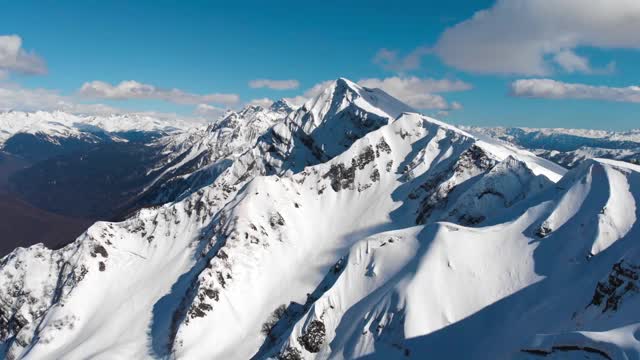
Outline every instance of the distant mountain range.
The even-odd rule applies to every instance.
[[[469,131],[503,140],[521,147],[531,150],[539,156],[553,161],[566,167],[573,168],[586,159],[595,158],[605,158],[626,161],[636,164],[640,163],[640,130],[635,130],[620,132],[616,132],[597,130],[573,129],[500,128],[462,127]]]
[[[640,194],[640,167],[629,162],[601,159],[548,160],[527,149],[572,153],[585,146],[633,151],[636,141],[634,133],[590,136],[575,130],[462,129],[420,114],[379,89],[367,89],[341,77],[298,109],[280,101],[268,108],[253,106],[229,114],[205,127],[171,129],[164,127],[115,129],[100,124],[101,135],[74,125],[65,129],[31,134],[65,150],[64,137],[93,145],[37,160],[6,145],[19,131],[5,141],[5,151],[31,164],[8,177],[16,193],[31,199],[49,199],[38,206],[78,216],[76,204],[104,204],[119,222],[99,221],[61,249],[51,249],[40,244],[17,248],[0,260],[0,354],[9,359],[112,359],[116,358],[243,359],[424,359],[638,358],[639,350],[640,229],[637,223]],[[144,136],[131,139],[121,134],[139,130]],[[83,195],[64,204],[73,188]]]

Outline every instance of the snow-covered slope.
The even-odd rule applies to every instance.
[[[430,223],[442,217],[470,218],[466,210],[452,215],[456,199],[483,190],[485,186],[471,187],[470,183],[477,183],[501,163],[508,168],[519,162],[514,157],[519,155],[506,147],[497,153],[487,152],[491,147],[461,132],[416,114],[404,114],[392,123],[366,135],[345,152],[327,163],[307,168],[303,172],[285,177],[264,177],[254,179],[238,198],[221,210],[225,215],[210,243],[218,255],[208,261],[208,268],[201,272],[194,284],[193,297],[178,312],[180,321],[171,347],[178,357],[193,358],[206,356],[248,358],[259,347],[270,348],[279,342],[275,333],[265,340],[258,330],[279,305],[295,301],[290,307],[302,311],[304,304],[310,307],[315,299],[306,296],[323,287],[323,278],[345,254],[346,249],[367,236],[410,228],[418,222]],[[208,349],[198,346],[209,334],[213,334],[226,345]],[[490,217],[513,205],[504,203],[486,210],[485,214]],[[523,195],[523,199],[536,194],[552,182],[540,178],[540,186]],[[437,196],[441,200],[435,205],[428,201]],[[248,303],[247,294],[259,295]],[[274,355],[266,349],[263,355]],[[528,180],[536,178],[531,172]]]
[[[475,136],[434,119],[406,111],[405,107],[381,91],[362,88],[341,78],[320,95],[283,119],[231,115],[208,129],[207,135],[243,149],[243,154],[212,156],[202,163],[215,165],[219,158],[226,162],[207,183],[170,204],[142,210],[120,223],[97,222],[75,242],[57,251],[38,246],[17,250],[0,261],[0,348],[6,358],[99,359],[130,358],[230,359],[421,358],[474,358],[487,359],[606,354],[610,358],[638,358],[640,348],[636,335],[640,317],[637,312],[638,247],[635,243],[640,167],[614,161],[590,160],[569,172],[526,151],[487,138]],[[231,125],[252,118],[251,127]],[[217,141],[203,140],[209,150]],[[189,150],[198,141],[185,141]]]

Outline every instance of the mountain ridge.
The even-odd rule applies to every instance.
[[[186,186],[187,192],[168,203],[141,209],[121,223],[96,222],[74,242],[57,251],[38,246],[17,250],[0,260],[0,334],[4,355],[9,358],[63,357],[68,358],[279,358],[283,359],[368,358],[411,358],[430,353],[438,357],[521,358],[562,345],[594,348],[607,354],[638,354],[638,343],[625,347],[619,338],[611,337],[606,347],[587,332],[597,328],[613,331],[633,317],[634,292],[623,293],[618,282],[607,283],[611,272],[629,275],[625,283],[634,283],[637,247],[631,240],[636,234],[637,202],[640,198],[640,167],[607,160],[591,160],[568,172],[564,168],[511,145],[475,135],[395,105],[384,111],[387,94],[358,86],[340,78],[319,95],[272,124],[249,131],[231,114],[185,143],[171,138],[188,149],[212,149],[207,133],[230,144],[237,139],[237,153],[202,157],[192,174],[213,174],[206,169],[223,164],[215,175]],[[607,303],[616,303],[615,320],[605,320],[590,311]],[[581,330],[582,341],[572,341],[570,328]]]

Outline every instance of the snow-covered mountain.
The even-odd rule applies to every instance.
[[[196,123],[190,123],[179,129],[168,122],[141,115],[93,117],[82,117],[61,113],[3,113],[6,127],[18,131],[3,144],[0,159],[0,193],[1,199],[0,215],[4,220],[5,237],[0,248],[0,258],[18,246],[27,246],[43,241],[49,246],[59,247],[70,243],[92,223],[98,220],[118,220],[145,206],[162,204],[209,182],[207,176],[195,176],[189,179],[172,171],[173,161],[187,149],[189,134],[207,134],[206,125],[195,127]],[[254,134],[273,124],[274,119],[283,117],[292,110],[286,101],[279,101],[269,109],[249,107],[240,111],[217,127],[221,132],[230,133],[224,129],[253,122],[250,118],[265,118],[263,127],[252,130]],[[230,140],[223,136],[219,138],[208,136],[206,146],[217,146],[220,150],[230,146]],[[234,149],[225,149],[230,154],[247,139],[242,137],[234,140]],[[203,159],[201,166],[206,167],[208,159]],[[193,182],[197,177],[201,183]]]
[[[0,350],[8,359],[82,359],[147,358],[214,359],[441,358],[520,359],[582,357],[621,359],[640,357],[638,298],[639,256],[636,202],[640,195],[640,167],[610,160],[588,160],[570,171],[529,152],[488,137],[478,136],[416,113],[380,90],[364,88],[340,78],[314,99],[284,117],[268,115],[275,109],[248,108],[244,114],[232,113],[203,132],[191,132],[168,140],[175,149],[171,178],[183,176],[189,185],[175,201],[138,211],[122,223],[96,222],[76,241],[57,251],[38,246],[17,249],[0,261]],[[198,174],[207,174],[205,182],[194,181]]]
[[[640,130],[633,130],[620,132],[580,129],[559,129],[512,128],[496,127],[498,128],[462,127],[473,133],[485,135],[505,141],[530,150],[539,156],[553,161],[566,167],[572,168],[578,165],[586,159],[603,158],[625,161],[633,163],[640,163]]]
[[[185,129],[196,125],[185,121],[173,120],[163,120],[145,115],[132,114],[101,116],[85,116],[75,115],[59,111],[51,112],[38,111],[34,112],[9,111],[0,113],[0,145],[17,133],[40,134],[53,138],[76,137],[90,137],[95,134],[103,132],[112,133],[124,133],[132,131],[163,132],[169,133],[181,129]]]
[[[151,139],[183,131],[198,126],[196,122],[181,121],[177,119],[167,120],[159,119],[152,116],[139,114],[131,114],[100,116],[80,116],[59,111],[51,112],[38,111],[34,112],[9,111],[0,113],[0,150],[32,160],[41,160],[49,156],[66,153],[80,149],[86,149],[105,142],[121,142],[131,140],[138,140],[142,137]]]
[[[316,98],[296,109],[284,100],[277,101],[268,108],[255,105],[248,106],[238,112],[230,111],[223,117],[207,127],[165,138],[159,140],[166,156],[163,162],[150,171],[161,169],[161,175],[140,195],[140,201],[152,205],[163,204],[186,196],[202,187],[211,183],[233,163],[239,170],[235,173],[249,171],[251,175],[235,174],[239,176],[249,176],[298,172],[306,166],[326,161],[343,151],[364,134],[387,123],[409,107],[379,90],[362,88],[346,79],[339,79],[329,86]]]
[[[189,131],[162,138],[157,141],[164,155],[149,173],[157,173],[152,181],[135,200],[137,204],[158,205],[184,197],[204,186],[212,183],[219,175],[243,154],[248,150],[254,147],[258,138],[274,125],[283,121],[294,109],[284,99],[273,103],[268,109],[257,105],[250,105],[237,112],[229,111],[221,118],[206,127],[193,129]]]

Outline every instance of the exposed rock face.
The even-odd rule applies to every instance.
[[[351,164],[348,167],[341,163],[337,165],[333,165],[327,173],[322,176],[325,178],[329,178],[331,181],[331,186],[334,191],[339,191],[343,189],[354,189],[354,184],[356,172],[358,170],[363,170],[367,164],[371,163],[376,157],[372,147],[368,146],[365,150],[356,157],[351,160]]]
[[[456,162],[450,167],[429,177],[426,182],[421,185],[420,188],[413,192],[412,196],[416,198],[422,198],[416,221],[417,224],[424,224],[436,209],[446,207],[450,194],[457,186],[473,177],[488,171],[496,164],[496,160],[492,159],[479,147],[473,145],[462,153]]]
[[[326,331],[325,326],[323,322],[319,320],[313,320],[307,327],[304,331],[302,335],[297,339],[307,351],[311,353],[316,353],[320,351],[321,347],[326,341]]]
[[[301,351],[293,347],[287,347],[282,353],[278,355],[278,359],[281,360],[301,360],[303,359]]]
[[[638,293],[638,288],[640,276],[640,266],[629,263],[622,260],[614,264],[611,272],[606,279],[599,281],[596,287],[593,297],[589,306],[592,305],[602,309],[603,314],[609,311],[616,311],[625,297],[634,295]]]

